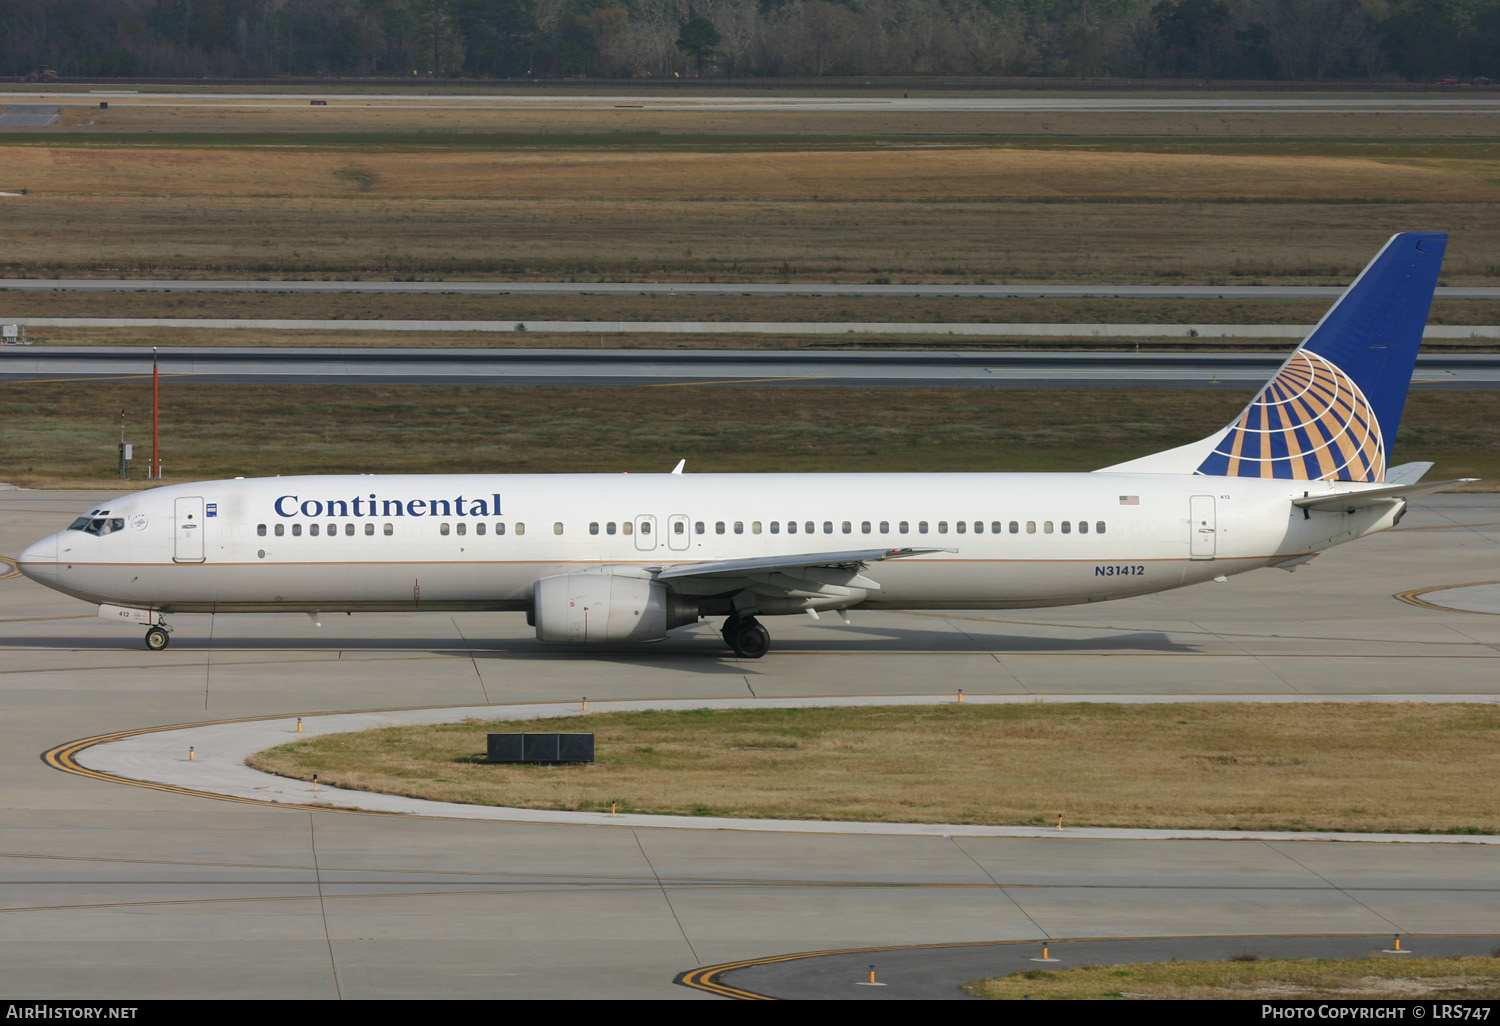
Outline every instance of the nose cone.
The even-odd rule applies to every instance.
[[[56,580],[57,572],[58,537],[54,534],[30,546],[21,553],[17,562],[18,568],[25,576],[44,584],[50,584]]]

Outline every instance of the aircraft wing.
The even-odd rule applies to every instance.
[[[856,574],[867,563],[932,553],[957,551],[952,549],[903,547],[893,548],[818,552],[664,565],[656,575],[659,580],[694,578],[734,579],[779,572],[795,574],[807,570],[834,570]]]
[[[1407,483],[1320,496],[1312,496],[1292,499],[1292,505],[1305,510],[1322,511],[1351,512],[1387,503],[1394,499],[1409,499],[1443,490],[1457,485],[1479,480],[1476,478],[1465,478],[1423,483]]]
[[[656,574],[657,579],[672,581],[676,590],[689,594],[712,595],[743,590],[765,597],[784,599],[837,599],[858,602],[869,592],[880,590],[880,583],[861,574],[867,564],[929,553],[957,551],[951,548],[892,548],[816,552],[665,565]]]

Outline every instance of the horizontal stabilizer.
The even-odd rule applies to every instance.
[[[1401,485],[1412,484],[1420,480],[1435,464],[1430,461],[1417,461],[1402,464],[1387,470],[1384,483],[1388,485]]]
[[[1410,499],[1478,480],[1477,478],[1465,478],[1423,483],[1391,486],[1319,496],[1311,496],[1292,500],[1292,505],[1305,510],[1351,512],[1383,504],[1395,499]]]

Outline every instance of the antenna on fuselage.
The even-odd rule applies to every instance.
[[[684,459],[680,459],[670,474],[677,475],[682,474],[685,464],[685,457]]]

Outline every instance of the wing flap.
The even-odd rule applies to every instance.
[[[864,564],[933,553],[957,551],[951,548],[906,548],[853,550],[805,553],[665,565],[656,576],[658,580],[694,578],[744,578],[779,572],[795,577],[797,572],[822,568],[838,569],[853,573],[863,569]]]

